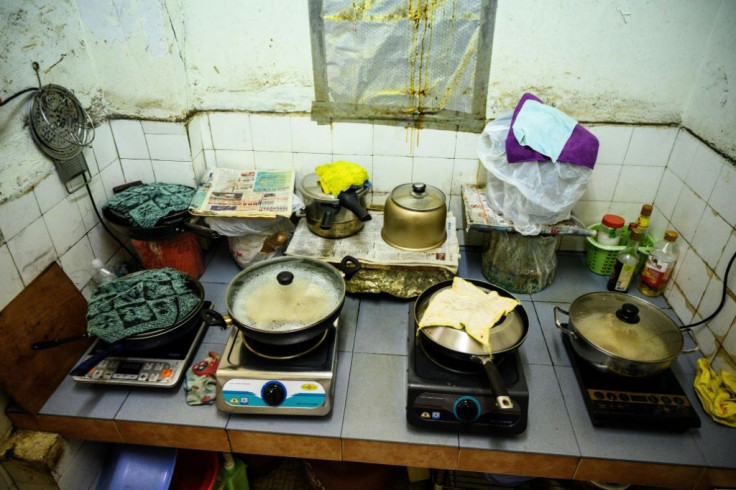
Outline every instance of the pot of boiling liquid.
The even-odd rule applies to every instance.
[[[583,295],[574,300],[568,311],[555,307],[554,312],[556,326],[568,337],[575,352],[586,361],[601,371],[629,377],[645,377],[659,373],[667,369],[681,353],[696,352],[699,348],[684,350],[683,332],[667,314],[649,302],[627,294],[616,292],[595,292]],[[560,321],[560,313],[569,315],[567,324]]]

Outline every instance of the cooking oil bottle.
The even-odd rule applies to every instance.
[[[625,248],[618,253],[611,275],[607,284],[607,289],[611,291],[627,292],[632,282],[638,263],[639,258],[638,251],[639,243],[642,237],[638,228],[632,228]]]
[[[668,230],[665,234],[663,239],[657,242],[650,252],[641,274],[637,287],[642,294],[652,297],[658,296],[662,294],[671,275],[678,257],[678,245],[676,241],[678,237],[678,233],[673,230]]]

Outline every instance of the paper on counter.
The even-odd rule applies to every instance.
[[[305,219],[300,220],[285,253],[287,255],[297,255],[320,259],[327,262],[338,263],[347,255],[353,256],[362,263],[383,266],[424,267],[437,267],[446,269],[456,275],[460,257],[459,244],[456,231],[456,218],[449,212],[446,223],[447,239],[440,247],[424,251],[408,251],[395,248],[385,242],[380,235],[383,224],[383,213],[371,211],[372,219],[364,223],[364,228],[358,233],[349,237],[334,239],[320,237],[309,230]]]

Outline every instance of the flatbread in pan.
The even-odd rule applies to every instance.
[[[454,277],[452,287],[441,290],[431,298],[424,313],[419,321],[417,333],[421,328],[432,326],[448,326],[459,330],[464,329],[467,334],[483,345],[486,351],[490,352],[489,336],[490,330],[498,321],[520,304],[518,300],[500,295],[495,291],[486,292],[469,282],[459,277]]]

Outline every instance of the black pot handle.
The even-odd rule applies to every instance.
[[[634,324],[639,323],[640,319],[638,314],[639,310],[636,305],[629,303],[624,303],[619,310],[616,311],[616,317],[626,323],[630,324]]]
[[[339,211],[340,207],[329,204],[324,203],[320,203],[320,207],[322,212],[322,218],[320,224],[320,229],[325,230],[330,230],[334,216]]]
[[[31,350],[38,350],[50,348],[65,344],[71,342],[88,338],[91,338],[91,336],[87,331],[85,333],[78,335],[57,339],[52,340],[35,342],[31,346]]]
[[[203,309],[200,313],[200,317],[207,325],[212,326],[218,326],[224,329],[230,326],[231,320],[226,318],[218,312],[211,309]]]
[[[344,274],[344,279],[348,281],[362,268],[361,263],[355,257],[349,256],[345,256],[341,261],[336,267]]]
[[[352,186],[347,190],[340,192],[338,196],[338,201],[340,202],[341,206],[349,210],[355,214],[361,222],[368,221],[372,219],[371,215],[361,205],[356,186]]]

